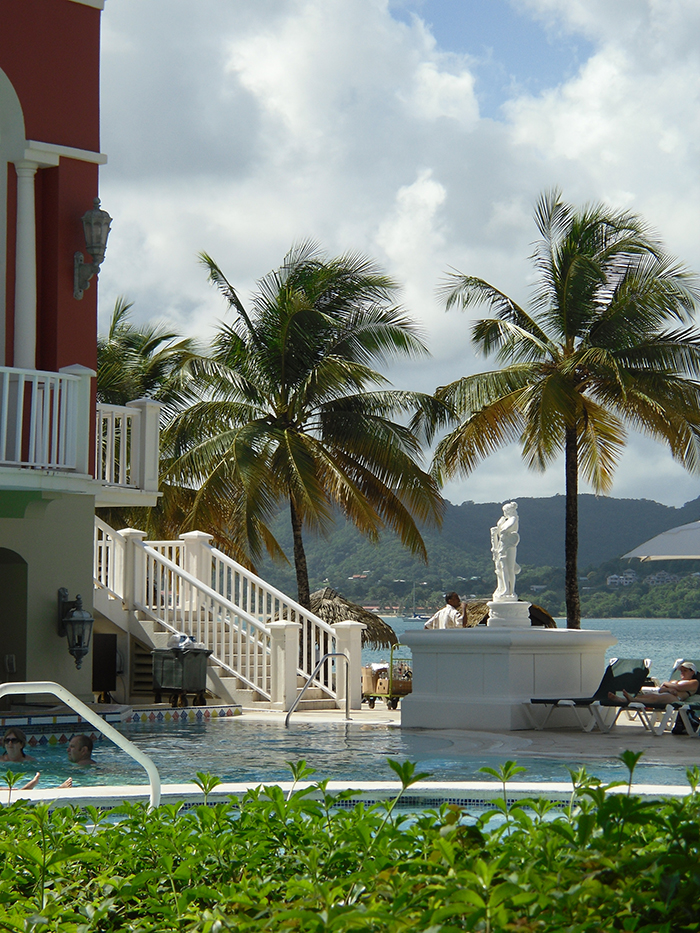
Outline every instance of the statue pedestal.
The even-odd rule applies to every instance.
[[[408,728],[457,729],[496,731],[531,729],[532,725],[523,705],[534,697],[590,696],[598,687],[605,668],[605,652],[617,639],[608,632],[507,626],[494,627],[490,625],[464,629],[406,631],[400,638],[412,650],[413,691],[401,701],[401,726]],[[554,726],[577,725],[571,710],[556,710],[549,722]]]
[[[529,614],[530,603],[518,600],[517,596],[495,599],[487,603],[489,610],[488,628],[524,628],[529,629],[531,625]]]

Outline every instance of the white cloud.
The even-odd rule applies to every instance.
[[[536,97],[514,92],[501,122],[479,116],[471,58],[443,52],[418,17],[408,25],[392,19],[388,0],[303,0],[111,0],[103,15],[103,145],[111,158],[101,177],[103,204],[116,218],[100,283],[102,315],[107,314],[117,293],[128,294],[141,318],[170,317],[184,330],[205,335],[226,310],[195,260],[199,249],[211,253],[245,297],[258,277],[277,265],[293,241],[312,236],[333,254],[352,249],[372,254],[405,286],[403,300],[427,331],[434,359],[392,369],[394,384],[429,389],[489,363],[475,360],[467,339],[470,316],[438,307],[434,289],[449,266],[481,276],[525,302],[531,277],[532,206],[540,190],[558,183],[572,202],[602,199],[640,212],[661,231],[671,249],[691,267],[700,269],[698,164],[700,153],[700,5],[691,0],[517,0],[519,6],[547,22],[551,33],[579,31],[594,43],[594,52],[572,79]],[[515,447],[448,491],[456,501],[562,491],[562,472],[558,465],[542,477],[526,473]],[[644,495],[679,505],[679,497],[692,498],[692,483],[659,447],[636,447],[637,456],[624,458],[614,490],[615,495]]]

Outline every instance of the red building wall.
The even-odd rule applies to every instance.
[[[0,0],[0,66],[12,83],[22,107],[27,139],[99,153],[99,74],[100,10],[71,0]],[[36,175],[37,269],[37,368],[54,371],[74,363],[96,368],[97,307],[95,278],[80,302],[73,297],[73,256],[76,251],[86,252],[81,218],[98,194],[98,165],[62,156],[58,167],[39,169]],[[10,165],[8,176],[6,310],[6,365],[14,365],[12,356],[16,209],[15,172]]]
[[[86,150],[99,151],[99,79],[100,11],[92,7],[69,0],[0,0],[0,65],[14,86],[23,108],[27,138]]]

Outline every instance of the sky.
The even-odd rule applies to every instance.
[[[332,256],[355,250],[371,256],[402,285],[401,302],[420,326],[432,355],[390,368],[393,386],[428,391],[469,373],[491,368],[492,361],[474,356],[469,339],[470,321],[484,312],[444,311],[435,290],[450,268],[483,278],[524,304],[534,281],[529,257],[536,234],[531,212],[540,193],[557,185],[574,205],[597,201],[641,213],[682,263],[700,273],[700,4],[695,0],[106,0],[102,37],[102,150],[110,157],[99,183],[103,206],[115,218],[98,287],[102,330],[119,294],[134,302],[134,321],[164,320],[182,332],[208,340],[227,311],[196,258],[199,251],[210,253],[246,301],[257,279],[279,265],[292,244],[311,237]],[[631,434],[611,492],[617,498],[648,498],[676,507],[700,495],[700,478],[688,475],[660,444]],[[563,460],[541,474],[526,469],[516,444],[492,456],[469,477],[452,480],[443,491],[455,504],[564,493]]]

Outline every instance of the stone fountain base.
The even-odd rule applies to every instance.
[[[489,625],[466,629],[422,630],[404,632],[402,640],[413,652],[413,692],[401,701],[401,725],[406,728],[457,729],[503,731],[534,728],[524,706],[532,698],[591,696],[598,686],[605,668],[605,650],[618,640],[608,632],[525,627],[519,623],[515,626],[493,625],[491,618]],[[577,725],[571,711],[558,709],[549,721],[553,726]]]

